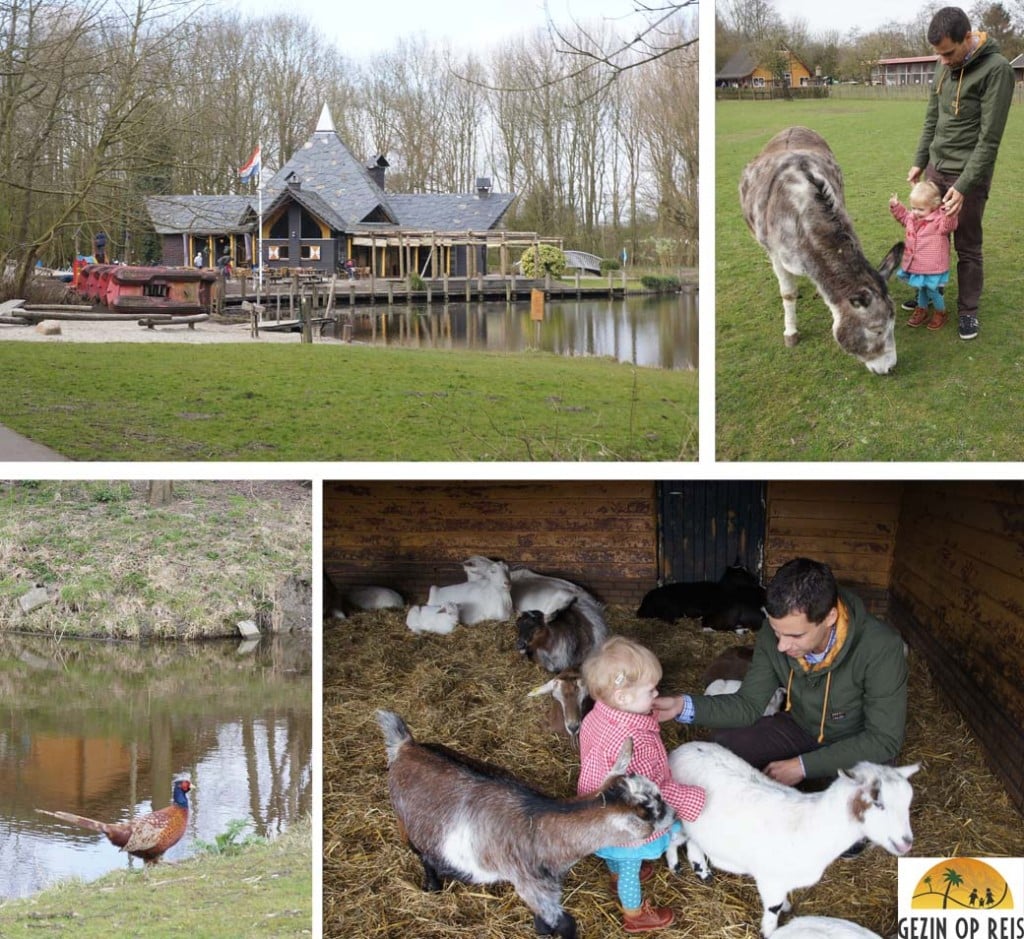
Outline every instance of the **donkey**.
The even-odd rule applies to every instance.
[[[842,350],[859,358],[874,374],[887,374],[897,362],[894,333],[895,313],[886,282],[902,260],[902,242],[892,247],[877,270],[866,260],[845,207],[842,173],[826,141],[814,131],[797,125],[777,133],[745,168],[740,181],[740,200],[746,224],[769,256],[779,283],[785,314],[784,338],[786,346],[795,346],[799,338],[796,319],[797,275],[810,277],[833,314],[833,333]]]

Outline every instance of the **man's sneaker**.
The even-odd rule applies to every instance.
[[[978,319],[976,315],[972,314],[959,314],[959,338],[963,340],[969,340],[973,339],[978,335],[979,329]]]

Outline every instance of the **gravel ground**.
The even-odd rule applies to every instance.
[[[241,342],[248,343],[300,343],[301,335],[297,332],[274,332],[261,330],[258,339],[251,338],[248,323],[233,324],[208,320],[194,324],[192,330],[185,324],[158,326],[151,329],[138,325],[137,320],[129,315],[125,322],[113,321],[45,321],[36,326],[0,324],[0,341],[14,340],[40,342],[142,342],[213,343]],[[340,344],[340,340],[319,336],[314,329],[314,342]],[[55,335],[45,335],[42,326],[49,328],[59,325],[60,333]]]

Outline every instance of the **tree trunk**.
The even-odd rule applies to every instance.
[[[169,504],[173,498],[173,481],[167,480],[162,481],[149,481],[147,501],[150,505],[157,506],[163,506]]]

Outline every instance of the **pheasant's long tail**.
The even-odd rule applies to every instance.
[[[37,812],[51,816],[73,824],[105,834],[108,834],[112,826],[107,823],[102,822],[78,815],[61,811],[52,811],[37,809]]]

